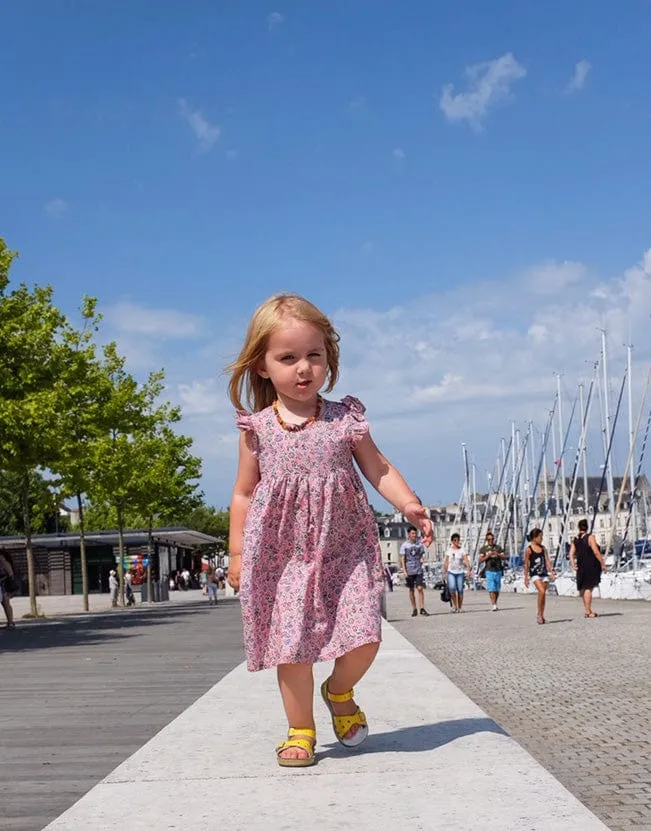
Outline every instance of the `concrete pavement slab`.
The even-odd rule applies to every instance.
[[[335,741],[325,707],[317,699],[318,765],[298,771],[278,768],[273,748],[283,737],[284,725],[274,672],[249,674],[241,664],[50,825],[45,831],[142,831],[161,828],[191,831],[218,829],[264,831],[318,825],[320,829],[398,828],[506,831],[603,831],[607,827],[588,810],[388,623],[377,661],[358,689],[358,700],[369,717],[372,733],[361,752],[347,752]],[[317,683],[327,676],[328,665],[317,666]]]

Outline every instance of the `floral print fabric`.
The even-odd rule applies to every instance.
[[[381,641],[380,598],[385,587],[375,520],[353,460],[353,447],[368,431],[363,404],[350,396],[339,402],[325,401],[320,418],[301,432],[283,431],[271,407],[254,414],[237,413],[237,426],[248,434],[249,445],[258,459],[261,478],[251,498],[244,529],[240,594],[248,670],[254,671],[284,663],[330,661],[364,644]]]

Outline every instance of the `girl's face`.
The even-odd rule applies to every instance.
[[[280,400],[308,403],[316,398],[326,380],[328,367],[326,350],[323,334],[310,324],[288,318],[272,332],[269,338],[263,363],[258,372],[262,377],[270,379]]]
[[[539,546],[543,545],[542,544],[542,534],[539,534],[534,537],[533,536],[532,542]]]
[[[452,546],[456,548],[459,548],[460,546],[460,539],[456,538],[452,539]]]

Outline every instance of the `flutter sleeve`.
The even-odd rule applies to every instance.
[[[365,417],[366,409],[358,399],[351,396],[347,396],[342,400],[342,404],[347,408],[346,421],[347,433],[354,446],[369,433],[369,425]]]
[[[255,429],[254,420],[252,415],[242,409],[241,411],[236,411],[235,418],[237,428],[246,434],[247,444],[253,455],[257,456],[259,451],[257,435]]]

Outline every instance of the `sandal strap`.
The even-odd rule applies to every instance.
[[[308,757],[314,755],[314,743],[308,739],[292,738],[294,739],[289,739],[281,743],[276,749],[277,755],[289,748],[296,748],[304,750],[308,755]]]
[[[340,737],[345,736],[353,726],[368,727],[365,715],[362,710],[358,708],[357,712],[351,715],[334,715],[333,718],[334,726],[337,733]]]
[[[349,701],[354,698],[354,690],[352,689],[346,693],[340,694],[335,694],[330,692],[326,683],[325,690],[326,694],[329,701],[336,703],[341,703]]]
[[[303,736],[307,736],[315,740],[316,740],[316,730],[311,728],[296,728],[290,727],[288,730],[288,738],[298,735]]]

